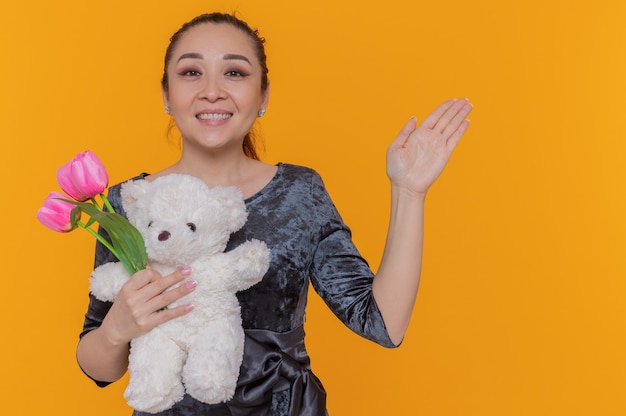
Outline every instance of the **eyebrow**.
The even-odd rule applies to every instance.
[[[249,59],[243,55],[235,54],[225,54],[223,57],[224,60],[242,60],[246,62],[251,65],[251,63]],[[183,59],[203,59],[204,57],[203,55],[199,53],[195,53],[191,52],[192,53],[187,53],[183,54],[178,58],[178,62],[182,60]]]
[[[186,53],[184,54],[183,54],[178,58],[177,62],[181,61],[183,59],[203,59],[203,55],[198,53]]]
[[[223,59],[228,60],[242,60],[246,62],[251,65],[251,64],[250,60],[246,57],[242,55],[236,54],[228,54],[224,55]]]

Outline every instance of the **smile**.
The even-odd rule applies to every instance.
[[[196,118],[203,120],[211,120],[209,121],[223,120],[228,119],[232,117],[232,114],[228,113],[202,113],[197,115],[196,114]]]

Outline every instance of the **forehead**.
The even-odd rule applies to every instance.
[[[182,35],[173,51],[173,61],[175,62],[180,55],[191,52],[200,53],[206,57],[219,56],[236,53],[241,54],[249,58],[251,62],[256,61],[253,43],[248,34],[229,24],[204,23],[189,29]]]

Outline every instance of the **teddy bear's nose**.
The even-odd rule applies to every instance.
[[[158,240],[161,241],[165,241],[169,239],[171,235],[171,233],[167,231],[162,231],[158,236]]]

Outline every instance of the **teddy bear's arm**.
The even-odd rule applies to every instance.
[[[227,263],[226,268],[229,272],[229,276],[222,276],[227,279],[226,284],[234,284],[233,289],[237,291],[243,290],[259,282],[263,277],[269,268],[270,256],[270,250],[264,242],[257,240],[250,240],[240,245],[234,249],[223,254]]]
[[[120,262],[111,262],[98,266],[92,273],[90,279],[90,290],[95,297],[100,300],[114,302],[122,287],[130,278],[130,276],[124,267]]]

